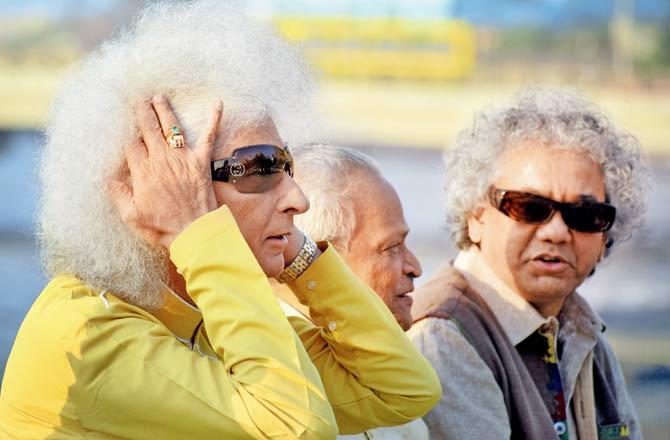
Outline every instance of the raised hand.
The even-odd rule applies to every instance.
[[[109,193],[123,220],[133,231],[150,243],[168,248],[177,235],[197,218],[217,208],[211,180],[210,162],[222,116],[223,106],[219,100],[214,106],[208,123],[193,149],[184,143],[182,147],[170,146],[166,138],[175,131],[180,131],[179,123],[165,96],[156,96],[151,100],[145,100],[135,105],[141,136],[136,142],[125,149],[126,159],[121,168],[108,182]]]

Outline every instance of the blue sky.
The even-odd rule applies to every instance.
[[[81,12],[83,15],[94,14],[108,10],[119,2],[116,0],[0,0],[0,15],[5,17],[38,15],[36,16],[50,16],[56,18],[61,18],[71,14],[74,9]]]
[[[528,25],[551,26],[562,26],[568,24],[586,24],[605,21],[612,15],[614,0],[411,0],[236,0],[248,10],[260,14],[267,14],[272,11],[286,13],[296,13],[322,15],[350,15],[367,17],[376,16],[399,16],[407,18],[431,18],[455,16],[477,24],[499,26],[519,26]],[[109,10],[121,2],[117,0],[0,0],[0,15],[5,17],[33,15],[48,15],[55,18],[61,18],[68,15],[91,15]],[[670,20],[670,0],[629,0],[634,4],[637,18],[642,20],[659,19]]]

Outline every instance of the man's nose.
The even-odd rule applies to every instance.
[[[406,256],[403,269],[404,273],[408,276],[412,278],[417,278],[422,275],[422,271],[421,266],[419,261],[413,252],[408,248],[406,250]]]
[[[280,200],[279,209],[283,212],[289,212],[294,215],[298,215],[304,213],[309,209],[310,205],[309,201],[295,180],[290,176],[287,173],[282,180],[282,189],[284,193]]]
[[[563,243],[571,240],[571,234],[570,229],[566,224],[560,212],[557,209],[553,214],[549,221],[547,223],[539,225],[536,234],[540,239],[552,242],[553,243]]]

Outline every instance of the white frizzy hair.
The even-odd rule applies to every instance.
[[[314,84],[308,69],[295,50],[277,36],[270,26],[250,20],[219,0],[204,0],[192,2],[154,2],[142,13],[129,31],[106,43],[76,67],[66,80],[54,104],[47,127],[47,140],[41,159],[40,173],[42,190],[39,212],[39,241],[45,270],[52,275],[63,273],[74,274],[92,287],[113,292],[128,302],[150,310],[163,304],[162,289],[167,280],[167,251],[150,246],[135,236],[120,219],[105,191],[105,182],[123,161],[123,150],[138,134],[133,103],[156,94],[165,94],[171,103],[190,145],[194,145],[198,134],[204,127],[216,99],[224,102],[224,115],[218,143],[223,145],[238,130],[273,121],[284,141],[296,144],[304,142],[311,127]]]
[[[327,240],[340,250],[348,249],[349,241],[356,225],[355,214],[348,190],[358,184],[355,180],[356,174],[361,172],[382,175],[379,166],[372,158],[357,150],[345,147],[321,144],[313,144],[300,147],[292,151],[295,162],[295,180],[310,201],[310,208],[306,213],[293,217],[297,227],[316,241]]]
[[[473,125],[458,135],[454,148],[446,152],[444,158],[446,181],[445,187],[447,218],[454,241],[463,250],[472,244],[468,237],[467,215],[486,203],[486,194],[495,177],[497,163],[504,152],[530,141],[535,142],[539,148],[552,148],[571,149],[586,152],[593,161],[601,166],[608,201],[616,207],[617,213],[614,225],[608,233],[607,254],[611,251],[611,246],[627,240],[635,229],[641,226],[646,212],[646,192],[650,185],[650,172],[644,160],[639,141],[632,135],[615,127],[603,112],[582,97],[566,91],[547,88],[533,87],[521,91],[510,105],[500,108],[482,111],[475,116]]]

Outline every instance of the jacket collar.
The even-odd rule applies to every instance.
[[[158,309],[151,312],[153,316],[160,320],[177,338],[185,342],[190,342],[202,320],[202,315],[199,309],[189,304],[180,297],[169,287],[165,286],[164,294],[165,300],[165,304]]]
[[[488,304],[512,343],[516,345],[525,339],[543,325],[547,324],[551,325],[555,318],[545,318],[529,303],[519,294],[504,283],[492,270],[477,247],[472,245],[468,250],[461,251],[454,263],[455,267],[463,272],[469,282]],[[567,297],[558,318],[562,328],[561,333],[574,329],[583,334],[589,334],[590,338],[595,340],[595,334],[604,331],[604,323],[579,294],[573,293]]]
[[[487,263],[480,251],[475,245],[466,250],[460,252],[454,263],[455,267],[463,272],[469,282],[488,304],[513,345],[516,345],[525,339],[548,321],[538,313],[536,309],[517,293],[505,284],[493,271]]]

